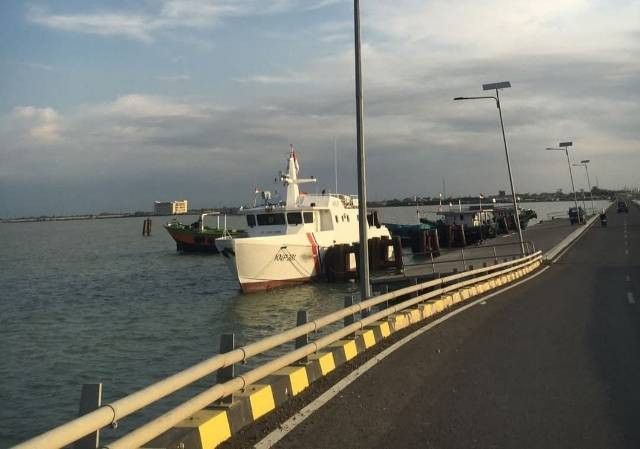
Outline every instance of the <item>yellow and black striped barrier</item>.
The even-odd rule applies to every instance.
[[[438,298],[427,300],[412,307],[390,315],[385,321],[377,321],[356,332],[352,339],[338,340],[317,352],[309,356],[306,363],[287,366],[278,370],[266,377],[258,384],[249,385],[241,391],[234,394],[232,403],[228,405],[213,405],[202,410],[147,443],[146,448],[212,449],[246,426],[258,420],[294,396],[301,394],[313,382],[329,374],[337,368],[353,359],[392,334],[444,311],[460,303],[520,279],[540,266],[541,262],[539,258],[516,270],[474,283],[465,282],[466,285],[443,294]]]

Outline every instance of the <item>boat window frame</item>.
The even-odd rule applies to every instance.
[[[286,216],[287,224],[293,226],[303,225],[304,224],[303,217],[303,213],[299,211],[295,211],[291,212],[286,212]],[[290,217],[290,215],[296,215],[300,218],[298,222],[291,222]]]
[[[311,211],[304,211],[302,212],[303,218],[303,220],[305,224],[310,223],[314,223],[314,213]],[[309,217],[312,219],[308,220],[308,218]]]
[[[271,213],[257,214],[256,219],[259,226],[279,226],[286,225],[286,220],[285,213],[281,212],[277,212],[275,213]],[[263,223],[265,217],[274,217],[272,222],[267,222]],[[276,222],[275,217],[281,217],[281,222]]]
[[[247,225],[251,228],[257,226],[256,216],[253,214],[247,214],[246,217]],[[253,222],[253,224],[250,223],[250,217]]]

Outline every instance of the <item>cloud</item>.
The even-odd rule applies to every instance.
[[[187,81],[191,79],[190,75],[182,74],[180,75],[172,75],[158,76],[154,77],[158,80],[171,82],[178,81]]]
[[[41,7],[31,7],[27,15],[29,21],[56,30],[106,36],[118,36],[145,42],[153,42],[159,33],[172,31],[185,28],[198,29],[210,28],[226,17],[238,17],[277,14],[292,10],[315,10],[337,2],[334,0],[170,0],[162,0],[155,2],[150,2],[148,7],[138,11],[110,11],[106,10],[87,13],[74,13],[62,14],[52,13]]]
[[[16,125],[26,131],[26,134],[35,142],[39,144],[52,144],[60,142],[62,138],[63,124],[63,120],[60,114],[50,107],[40,108],[32,106],[21,106],[14,109],[12,116]]]
[[[181,101],[159,96],[136,94],[129,94],[118,98],[114,101],[93,106],[88,107],[90,115],[117,117],[124,119],[141,118],[166,117],[172,117],[195,118],[205,116],[206,112],[203,107]]]
[[[288,71],[286,73],[275,75],[260,74],[234,79],[240,83],[248,83],[271,84],[280,84],[303,83],[309,83],[312,79],[308,74],[296,72]]]

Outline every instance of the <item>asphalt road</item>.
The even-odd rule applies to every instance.
[[[449,319],[405,345],[366,373],[283,438],[275,447],[282,448],[556,448],[640,448],[640,268],[637,257],[640,252],[640,210],[634,205],[628,214],[616,214],[615,209],[609,211],[609,227],[594,226],[555,264],[535,278]]]

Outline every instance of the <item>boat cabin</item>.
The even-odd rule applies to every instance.
[[[438,212],[443,218],[442,221],[448,225],[460,225],[462,224],[466,227],[480,226],[485,225],[492,224],[496,221],[492,210],[487,210],[483,209],[481,210],[470,210],[454,211],[454,210]]]

